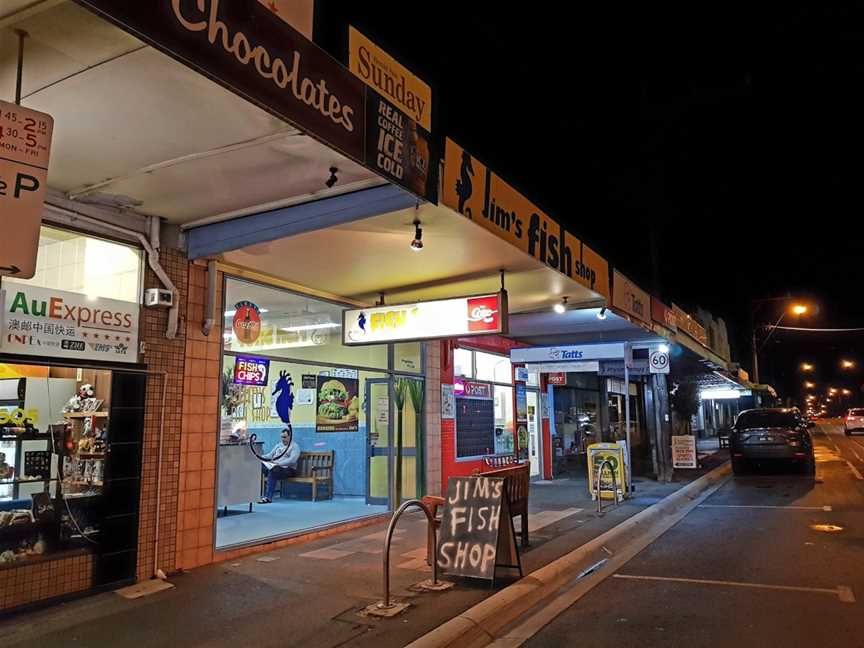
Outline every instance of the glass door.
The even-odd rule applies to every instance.
[[[538,478],[541,476],[542,456],[540,440],[541,436],[541,429],[539,399],[539,392],[532,390],[527,390],[527,412],[529,443],[530,474],[532,478]]]
[[[390,414],[391,410],[390,397],[390,381],[386,379],[366,380],[366,390],[367,450],[367,482],[366,503],[376,505],[388,505],[390,499],[391,437]]]

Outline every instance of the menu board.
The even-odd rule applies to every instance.
[[[456,398],[456,426],[457,458],[484,456],[494,452],[494,430],[495,426],[494,411],[494,401],[490,399],[468,398]]]
[[[521,574],[521,567],[504,479],[478,476],[465,477],[451,477],[448,481],[448,489],[443,512],[436,558],[442,571],[453,575],[490,580],[494,580],[496,566],[519,568]],[[499,556],[505,558],[510,562],[500,563]]]

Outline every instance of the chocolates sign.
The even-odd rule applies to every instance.
[[[278,117],[292,123],[359,162],[364,161],[365,87],[361,80],[257,0],[152,0],[148,2],[129,2],[125,0],[75,0],[80,4],[105,17],[132,34]]]

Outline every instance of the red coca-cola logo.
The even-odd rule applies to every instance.
[[[261,329],[261,324],[260,309],[253,302],[243,301],[235,304],[235,313],[233,319],[233,329],[236,336],[240,343],[245,344],[252,344],[258,339]]]
[[[467,299],[467,310],[468,330],[471,332],[486,331],[498,331],[500,328],[500,323],[499,300],[497,295],[492,296],[472,298]]]

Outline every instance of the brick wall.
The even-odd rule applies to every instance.
[[[222,320],[218,316],[208,337],[203,334],[202,326],[205,316],[207,269],[205,265],[189,264],[188,316],[185,327],[186,340],[185,357],[187,379],[184,385],[183,398],[182,437],[179,456],[178,501],[176,524],[176,552],[178,569],[188,569],[214,562],[214,539],[217,444],[219,425],[219,403],[221,368],[219,364],[222,340]],[[222,303],[222,279],[221,273],[217,280],[216,311]]]
[[[178,492],[177,488],[179,469],[185,364],[186,333],[184,324],[186,317],[186,299],[188,291],[188,262],[181,252],[164,249],[160,256],[161,264],[180,293],[179,305],[180,325],[176,339],[170,340],[165,337],[168,311],[164,309],[143,309],[139,336],[146,346],[143,360],[151,372],[167,372],[167,395],[165,405],[162,458],[159,554],[158,567],[167,573],[175,570]],[[163,376],[150,375],[148,379],[142,464],[141,494],[137,578],[142,581],[153,574],[156,516],[156,481],[158,469],[158,447],[162,406]],[[144,279],[144,288],[162,287],[161,283],[148,266]]]

